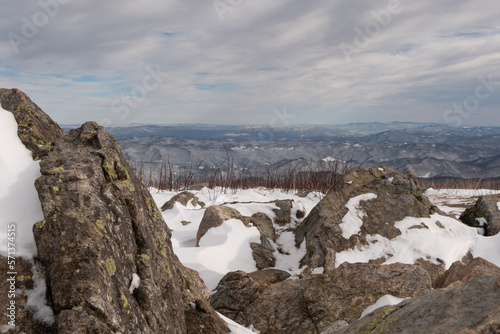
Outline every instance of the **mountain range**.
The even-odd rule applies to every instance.
[[[136,125],[124,127],[112,127],[108,129],[116,138],[122,151],[130,162],[153,163],[153,171],[161,161],[166,161],[179,170],[195,167],[208,170],[227,163],[228,158],[239,169],[245,168],[255,173],[292,167],[298,170],[307,170],[313,164],[321,169],[334,162],[356,166],[388,165],[402,172],[409,170],[421,178],[444,177],[477,178],[500,177],[500,127],[456,127],[430,123],[394,122],[392,123],[357,123],[342,125],[316,126],[292,126],[272,127],[268,126],[186,125]]]

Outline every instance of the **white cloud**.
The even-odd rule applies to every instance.
[[[152,122],[165,123],[196,122],[219,123],[269,123],[273,109],[287,107],[297,123],[313,123],[408,120],[443,122],[443,113],[455,103],[460,103],[475,90],[479,76],[500,73],[500,28],[495,0],[480,0],[473,3],[463,0],[433,2],[401,0],[397,14],[392,14],[389,22],[347,63],[340,47],[341,43],[354,44],[356,35],[355,28],[365,29],[368,22],[376,20],[372,13],[388,10],[390,1],[370,0],[352,2],[316,0],[241,1],[241,5],[226,13],[222,22],[210,1],[172,1],[149,0],[141,2],[105,1],[70,2],[61,5],[56,15],[15,54],[6,35],[11,32],[22,35],[23,17],[29,20],[42,9],[35,1],[4,2],[0,19],[0,31],[6,32],[0,46],[2,56],[0,86],[24,89],[59,122],[74,123],[89,119],[110,119],[114,122]],[[170,74],[157,89],[148,92],[147,97],[122,120],[111,108],[113,101],[143,82],[146,66],[157,66]],[[498,94],[494,94],[474,111],[474,117],[464,118],[463,123],[500,124],[500,119],[491,119],[500,102]],[[84,76],[90,76],[91,81],[79,80]],[[45,2],[69,0],[41,0]]]

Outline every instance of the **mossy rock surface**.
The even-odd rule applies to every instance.
[[[50,295],[56,316],[58,333],[80,333],[84,328],[87,332],[104,333],[195,333],[187,328],[199,328],[201,324],[211,333],[228,333],[228,328],[211,307],[187,312],[185,305],[199,301],[208,303],[208,291],[197,273],[183,266],[173,252],[170,232],[146,187],[138,180],[118,148],[116,141],[104,128],[93,122],[87,122],[79,128],[64,133],[58,140],[53,150],[43,157],[40,164],[42,176],[35,183],[41,202],[45,218],[33,228],[39,256],[47,271]],[[138,288],[130,292],[130,285],[134,273],[142,279]]]
[[[13,89],[0,89],[0,103],[3,109],[12,112],[18,124],[18,136],[23,143],[32,153],[33,158],[37,160],[47,155],[49,151],[53,149],[54,144],[57,140],[64,132],[57,123],[52,120],[48,115],[23,92],[15,88]]]

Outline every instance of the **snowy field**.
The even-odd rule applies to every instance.
[[[175,202],[174,208],[163,212],[163,218],[172,231],[172,240],[174,251],[183,264],[198,271],[210,290],[214,290],[222,277],[230,271],[242,270],[246,272],[251,272],[257,270],[250,246],[251,242],[260,243],[260,234],[256,227],[246,227],[241,220],[235,219],[226,220],[221,226],[209,230],[200,240],[200,247],[195,247],[197,231],[206,208],[212,205],[221,205],[225,203],[239,203],[226,205],[237,210],[244,216],[250,216],[255,213],[262,212],[274,220],[275,216],[273,209],[280,209],[273,203],[267,203],[275,200],[286,199],[294,199],[294,205],[292,209],[292,218],[297,210],[305,210],[309,213],[319,201],[321,194],[310,193],[307,197],[299,197],[295,195],[273,190],[257,189],[232,191],[228,190],[225,194],[222,188],[211,189],[205,188],[200,191],[191,192],[206,204],[205,208],[195,207],[189,202],[187,206]],[[274,223],[277,239],[274,249],[281,248],[286,250],[289,255],[284,255],[275,251],[276,263],[276,268],[284,270],[297,277],[300,272],[299,261],[306,253],[305,241],[300,248],[295,248],[294,233],[286,230],[294,227],[302,220],[295,219],[294,225],[282,227]],[[178,192],[158,191],[150,187],[151,194],[159,208]],[[182,224],[183,220],[190,223],[186,225]]]
[[[242,270],[248,272],[257,270],[250,247],[251,242],[260,242],[257,227],[245,227],[240,220],[232,219],[225,222],[220,226],[209,230],[202,238],[199,247],[195,247],[196,234],[207,206],[241,202],[227,205],[238,210],[242,215],[249,216],[257,212],[263,212],[274,220],[275,215],[272,209],[278,209],[275,205],[267,202],[280,199],[294,199],[294,209],[305,209],[307,214],[319,202],[321,195],[311,193],[306,197],[300,197],[275,190],[255,189],[247,190],[228,190],[225,194],[222,189],[205,189],[191,192],[206,204],[205,208],[195,207],[189,202],[186,207],[177,202],[173,209],[162,212],[163,218],[173,231],[172,240],[175,252],[183,264],[198,271],[210,290],[215,289],[219,280],[229,271]],[[391,240],[377,235],[370,236],[370,245],[338,253],[336,257],[336,267],[345,262],[365,262],[382,257],[387,257],[386,264],[398,262],[412,264],[419,258],[425,258],[437,263],[444,263],[447,269],[453,262],[461,260],[469,250],[476,257],[482,257],[500,266],[500,235],[488,237],[481,236],[481,230],[467,226],[450,217],[435,214],[428,218],[419,218],[407,217],[395,225],[403,234]],[[292,275],[291,279],[297,278],[300,272],[299,261],[305,253],[305,243],[299,248],[295,247],[293,233],[275,223],[278,236],[275,248],[281,248],[287,256],[275,251],[277,262],[276,268],[287,271]],[[426,192],[444,212],[449,212],[450,205],[474,203],[478,196],[497,192],[486,190],[436,190],[430,189]],[[366,216],[358,202],[375,198],[375,194],[365,194],[352,199],[346,205],[349,209],[341,225],[345,238],[358,233],[362,224],[361,218]],[[150,191],[159,208],[178,192],[159,191],[150,187]],[[463,208],[453,207],[458,216],[465,207]],[[298,218],[292,228],[301,222]],[[321,272],[321,268],[316,268],[316,272]]]
[[[189,203],[186,207],[176,202],[175,207],[162,213],[164,219],[173,232],[172,241],[175,252],[183,264],[198,271],[210,290],[215,289],[220,279],[228,272],[238,270],[249,272],[257,270],[250,246],[251,242],[261,242],[257,227],[246,227],[240,220],[232,219],[215,228],[210,229],[202,238],[199,247],[195,247],[197,231],[206,208],[211,205],[226,205],[236,209],[245,217],[261,211],[274,220],[275,216],[273,209],[279,209],[272,201],[282,199],[294,199],[292,218],[298,210],[305,210],[307,215],[320,200],[321,194],[310,193],[306,198],[276,190],[255,189],[249,190],[204,189],[192,192],[207,204],[205,208],[196,207]],[[370,245],[337,254],[336,266],[344,262],[365,262],[385,256],[388,263],[399,262],[413,264],[417,258],[425,258],[437,263],[442,262],[448,267],[455,261],[459,260],[469,251],[476,257],[480,256],[500,267],[500,235],[484,238],[478,229],[469,227],[452,218],[435,214],[429,218],[407,218],[395,224],[403,233],[396,238],[389,240],[377,235],[372,236]],[[22,144],[17,136],[17,125],[12,114],[0,108],[0,213],[0,253],[5,256],[9,255],[7,244],[16,241],[16,255],[31,261],[37,254],[31,227],[35,222],[44,219],[34,184],[35,179],[40,176],[39,163],[32,160],[31,154]],[[287,230],[300,223],[301,219],[294,219],[291,226],[282,227],[275,225],[277,240],[273,246],[282,252],[275,252],[276,268],[287,271],[292,275],[290,279],[296,279],[300,273],[299,262],[306,252],[305,243],[296,249],[293,232]],[[438,190],[428,189],[426,195],[445,212],[457,216],[468,206],[474,203],[478,196],[500,192],[485,190]],[[35,288],[28,297],[28,304],[33,307],[36,316],[49,322],[53,321],[53,316],[44,299],[46,285],[42,278],[34,276]],[[349,210],[341,226],[346,236],[358,233],[361,219],[365,214],[358,202],[375,198],[374,194],[367,194],[358,201],[354,199],[347,204]],[[159,208],[177,193],[149,189]],[[254,332],[226,319],[234,334]],[[399,301],[387,296],[375,306]],[[313,273],[323,273],[322,268],[315,268]],[[15,229],[15,239],[8,233]]]

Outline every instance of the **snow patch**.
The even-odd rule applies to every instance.
[[[140,286],[140,282],[141,280],[139,276],[135,273],[132,274],[132,280],[129,289],[130,294],[133,294],[134,290],[138,288]]]
[[[225,274],[231,271],[241,270],[247,272],[252,272],[257,270],[250,245],[253,242],[260,243],[260,233],[256,227],[246,227],[243,222],[237,219],[230,219],[221,224],[220,226],[209,229],[199,242],[200,247],[174,247],[174,251],[184,265],[198,271],[202,279],[210,290],[214,290],[219,282]]]
[[[225,321],[231,331],[230,334],[258,334],[261,332],[259,331],[254,329],[251,325],[249,329],[237,323],[221,314],[217,312],[221,319]]]
[[[292,231],[288,231],[282,233],[275,243],[271,241],[270,242],[276,250],[273,255],[275,256],[276,260],[276,264],[274,268],[282,270],[289,272],[292,276],[292,278],[298,278],[301,271],[300,266],[300,261],[306,254],[306,243],[304,239],[302,243],[298,249],[295,245],[295,235]],[[277,250],[280,248],[281,252]]]
[[[363,224],[362,218],[367,215],[361,210],[360,205],[361,201],[365,201],[377,198],[377,195],[372,193],[368,193],[351,198],[346,205],[349,211],[348,210],[347,214],[343,217],[342,222],[339,226],[342,230],[342,235],[345,239],[349,239],[351,236],[356,234],[360,232],[360,229]]]
[[[18,126],[12,113],[0,108],[0,224],[0,254],[7,256],[8,241],[15,244],[15,256],[20,256],[29,260],[36,256],[37,252],[32,231],[32,227],[36,222],[44,219],[37,192],[34,185],[35,180],[41,175],[40,171],[39,162],[33,161],[31,153],[21,142],[17,134]],[[15,242],[8,240],[8,228],[10,224],[15,224]]]
[[[400,298],[390,295],[385,295],[377,300],[374,304],[367,307],[362,313],[359,319],[363,318],[366,315],[376,310],[377,309],[385,306],[396,305],[409,298]]]
[[[33,318],[49,325],[52,325],[55,321],[53,310],[49,307],[46,299],[46,295],[47,287],[45,279],[41,276],[36,267],[37,266],[33,266],[33,274],[32,279],[34,282],[34,288],[26,291],[27,300],[26,305],[28,308],[32,309],[34,313]]]
[[[399,263],[412,264],[420,258],[427,259],[437,264],[443,262],[447,270],[453,262],[460,260],[470,250],[475,257],[480,256],[498,265],[500,264],[500,253],[497,246],[493,245],[494,237],[486,238],[480,236],[475,228],[470,227],[450,217],[435,214],[428,218],[422,218],[408,217],[396,223],[395,227],[401,231],[401,235],[392,239],[388,239],[379,235],[366,236],[370,245],[344,251],[336,254],[336,267],[345,262],[351,263],[366,262],[384,257],[388,260],[384,264]],[[425,226],[425,228],[411,228],[416,226]],[[489,249],[493,254],[488,254]]]
[[[318,267],[313,269],[311,274],[324,274],[324,267]]]
[[[497,207],[500,212],[500,202],[497,202]]]

